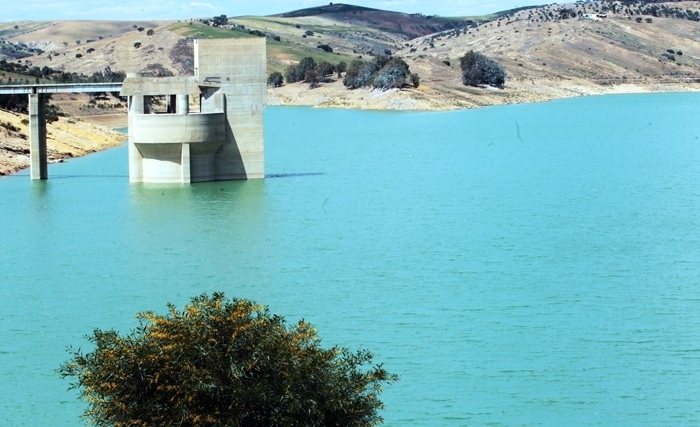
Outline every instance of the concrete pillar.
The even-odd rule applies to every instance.
[[[129,182],[143,182],[143,157],[141,153],[135,145],[132,139],[132,131],[133,127],[131,121],[132,113],[137,114],[144,114],[144,96],[133,96],[129,98],[129,116],[128,131],[129,135],[128,142],[129,170]]]
[[[177,114],[181,115],[185,115],[189,114],[189,96],[187,95],[177,95],[177,108],[176,110]]]
[[[48,179],[46,135],[46,102],[44,94],[29,94],[30,157],[30,180]]]
[[[130,112],[137,114],[144,114],[144,97],[142,96],[133,96],[129,98],[129,108]]]
[[[133,142],[131,138],[129,138],[128,146],[129,168],[129,182],[135,183],[136,182],[143,182],[143,157],[141,153]]]
[[[181,157],[182,179],[182,184],[187,184],[191,182],[190,154],[190,143],[183,143],[182,146]]]

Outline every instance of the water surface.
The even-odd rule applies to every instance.
[[[293,322],[303,317],[317,326],[324,343],[371,349],[401,380],[383,393],[387,426],[696,426],[700,421],[700,272],[700,94],[667,94],[595,97],[449,113],[395,113],[272,107],[266,110],[266,180],[164,186],[128,184],[125,146],[49,167],[49,181],[30,182],[26,172],[0,180],[0,426],[79,426],[83,405],[54,371],[67,358],[66,345],[87,346],[83,336],[96,327],[129,331],[137,311],[164,310],[167,300],[181,306],[200,292],[226,291],[226,295],[257,300]]]

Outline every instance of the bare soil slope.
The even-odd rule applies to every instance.
[[[47,125],[47,146],[48,158],[50,163],[63,161],[63,159],[81,156],[111,147],[121,145],[125,136],[106,127],[73,119],[60,118],[59,121]],[[20,114],[0,110],[0,175],[10,174],[29,166],[29,149],[27,116]]]

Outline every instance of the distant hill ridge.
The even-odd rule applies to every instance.
[[[343,4],[335,4],[331,3],[331,4],[318,7],[307,8],[273,15],[271,16],[276,16],[288,18],[292,18],[309,16],[313,16],[325,14],[365,11],[370,11],[387,12],[387,11],[359,6]]]
[[[473,20],[460,17],[439,17],[435,15],[426,15],[418,13],[404,13],[370,8],[345,4],[331,4],[327,5],[303,9],[272,16],[284,18],[297,18],[321,16],[329,20],[374,28],[403,35],[406,39],[410,39],[438,32],[475,25]]]

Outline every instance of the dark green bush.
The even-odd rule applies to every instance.
[[[274,87],[279,87],[283,84],[284,80],[284,79],[281,73],[277,72],[272,72],[269,76],[267,80],[268,85],[270,85]]]
[[[462,81],[464,85],[474,86],[487,85],[503,88],[505,83],[506,73],[501,65],[479,53],[472,51],[467,52],[460,60],[462,74]]]
[[[291,65],[286,69],[285,74],[285,79],[287,83],[292,83],[302,81],[306,78],[305,77],[306,71],[316,69],[316,63],[313,58],[307,57],[302,59],[299,63],[295,65]]]
[[[405,84],[410,74],[409,67],[402,59],[398,58],[391,59],[386,56],[380,55],[366,63],[359,60],[354,60],[347,69],[343,84],[350,89],[365,87],[373,87],[381,89],[400,88]]]

